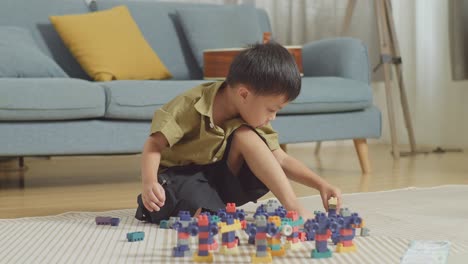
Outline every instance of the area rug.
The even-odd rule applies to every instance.
[[[0,219],[0,263],[192,263],[192,258],[171,258],[172,247],[176,244],[176,231],[161,229],[155,225],[142,223],[134,219],[134,209],[94,213],[84,212],[71,212],[55,216],[12,219]],[[273,263],[399,263],[411,240],[447,240],[451,242],[450,256],[452,260],[459,256],[468,256],[468,205],[468,186],[452,185],[432,188],[409,188],[391,191],[367,193],[347,194],[343,196],[344,206],[357,213],[365,220],[366,225],[371,231],[369,237],[356,237],[355,241],[358,251],[351,253],[333,253],[332,258],[316,260],[310,258],[311,251],[314,247],[314,242],[303,242],[303,248],[297,251],[288,251],[286,256],[274,258]],[[241,242],[239,256],[226,256],[214,252],[214,263],[250,263],[250,256],[254,251],[254,247],[247,244],[247,235],[243,232],[238,232]],[[120,217],[121,221],[120,226],[95,226],[94,217],[98,215]],[[322,208],[319,196],[302,197],[300,201],[312,211]],[[127,242],[126,233],[135,231],[145,231],[145,240],[136,242]],[[247,212],[253,212],[259,204],[248,204],[243,207]],[[196,244],[194,239],[191,247],[195,248]]]

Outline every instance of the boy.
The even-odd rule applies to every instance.
[[[313,218],[312,214],[299,203],[287,178],[319,190],[325,209],[329,209],[327,202],[330,197],[338,197],[338,207],[341,201],[340,191],[326,182],[301,163],[284,152],[279,146],[277,134],[268,123],[276,118],[276,113],[299,95],[301,84],[301,77],[294,59],[288,51],[278,43],[255,44],[240,53],[232,63],[226,81],[202,84],[178,96],[155,112],[151,127],[151,134],[144,146],[142,157],[142,193],[138,198],[137,219],[155,223],[170,216],[177,215],[180,210],[188,210],[192,214],[200,208],[215,212],[229,202],[241,205],[251,201],[255,201],[271,190],[287,210],[295,210],[305,219]]]

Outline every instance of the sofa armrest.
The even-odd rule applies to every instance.
[[[331,39],[321,40],[304,45],[302,49],[302,57],[304,76],[306,77],[321,76],[333,76],[346,78],[361,81],[366,83],[370,83],[370,69],[367,48],[360,40],[349,38],[335,38]]]

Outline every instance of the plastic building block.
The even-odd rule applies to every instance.
[[[100,216],[97,216],[95,219],[96,225],[105,225],[118,226],[120,222],[120,218],[116,218]]]
[[[209,262],[209,263],[213,262],[213,254],[209,251],[214,249],[213,242],[217,242],[213,240],[213,236],[218,233],[218,227],[216,222],[211,222],[212,217],[207,213],[201,213],[197,218],[197,229],[192,233],[194,234],[198,233],[198,250],[193,256],[193,261],[196,262]]]
[[[268,251],[268,244],[267,237],[274,237],[279,232],[278,223],[278,218],[272,218],[271,221],[267,221],[266,217],[263,215],[259,215],[255,217],[255,223],[247,225],[246,232],[251,236],[255,236],[256,253],[252,255],[252,263],[268,263],[272,262],[271,247]],[[273,247],[276,249],[277,247]]]
[[[190,249],[190,235],[194,236],[198,234],[198,228],[196,224],[190,215],[189,211],[180,211],[178,215],[178,221],[173,224],[172,227],[173,229],[177,230],[177,245],[173,249],[173,257],[180,257],[191,256],[192,252]]]
[[[319,212],[314,213],[316,218],[307,220],[304,226],[304,230],[312,230],[315,234],[315,249],[311,253],[311,257],[316,259],[323,258],[328,258],[332,256],[331,252],[328,248],[327,241],[330,237],[332,232],[337,226],[333,224],[335,219],[331,220],[325,213]]]
[[[360,236],[364,236],[362,237],[369,236],[370,234],[369,235],[370,231],[368,228],[364,227],[362,227],[360,232]]]
[[[168,224],[168,220],[161,220],[159,226],[161,229],[169,229]]]
[[[302,244],[300,243],[301,241],[299,237],[299,230],[300,226],[304,224],[302,217],[300,217],[296,211],[288,211],[286,215],[286,219],[282,220],[286,223],[292,227],[292,233],[286,237],[287,241],[285,245],[286,250],[287,249],[298,250],[302,248]]]
[[[139,232],[133,232],[127,233],[127,238],[129,242],[141,241],[144,240],[145,233],[141,231],[137,231]]]
[[[332,252],[330,250],[323,252],[319,252],[315,249],[313,249],[311,253],[311,257],[315,259],[329,258],[332,257]]]
[[[111,218],[110,224],[112,225],[110,226],[118,226],[120,222],[120,218]]]

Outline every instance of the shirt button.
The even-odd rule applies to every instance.
[[[210,128],[214,128],[214,124],[212,123],[209,124]]]
[[[217,157],[215,157],[211,160],[214,162],[218,161],[217,160]]]

